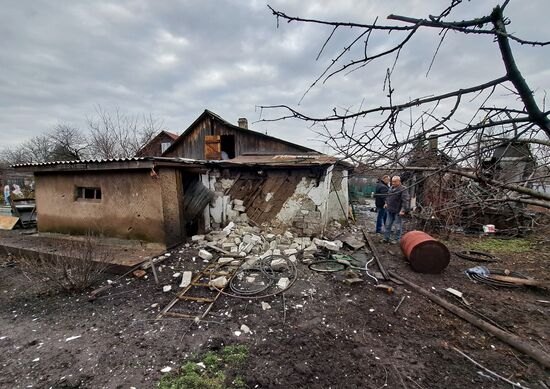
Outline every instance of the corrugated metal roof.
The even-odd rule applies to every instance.
[[[24,167],[47,166],[63,165],[80,164],[100,163],[117,162],[129,162],[138,161],[153,160],[153,158],[147,157],[133,157],[129,158],[123,158],[101,159],[73,160],[67,161],[57,161],[34,163],[15,164],[11,167]]]
[[[315,165],[324,165],[337,163],[339,161],[334,157],[318,154],[304,154],[302,155],[242,155],[230,160],[223,161],[238,164],[257,164],[276,165],[280,164],[289,165],[304,165],[308,166]]]

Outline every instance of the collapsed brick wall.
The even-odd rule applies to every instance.
[[[258,224],[269,223],[273,226],[280,226],[306,236],[320,234],[327,220],[327,213],[332,167],[323,167],[296,169],[269,169],[245,171],[227,170],[222,171],[214,170],[209,173],[208,179],[203,178],[203,182],[207,182],[210,190],[214,192],[215,196],[209,208],[207,225],[216,228],[221,226],[230,221],[240,221],[246,218]]]

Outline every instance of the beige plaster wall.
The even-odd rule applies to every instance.
[[[41,173],[36,174],[36,198],[38,218],[38,230],[42,232],[53,232],[73,234],[84,234],[88,232],[126,239],[133,239],[166,244],[165,223],[162,201],[172,195],[168,189],[161,191],[161,178],[164,174],[157,178],[151,177],[149,170],[126,170],[120,171]],[[102,191],[102,201],[76,200],[76,190],[78,186],[87,187],[100,187]]]

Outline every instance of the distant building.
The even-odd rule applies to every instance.
[[[162,131],[157,135],[148,143],[137,152],[136,157],[159,157],[178,139],[178,135],[167,131]]]

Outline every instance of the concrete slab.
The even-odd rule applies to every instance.
[[[47,260],[53,256],[59,255],[70,258],[78,258],[82,251],[78,249],[85,241],[87,237],[56,234],[48,234],[36,233],[30,234],[19,231],[6,231],[0,230],[0,253],[2,254]],[[165,252],[165,248],[157,244],[148,244],[142,242],[108,238],[96,238],[93,244],[94,250],[97,254],[97,261],[107,265],[107,271],[112,273],[123,274],[141,263]]]

